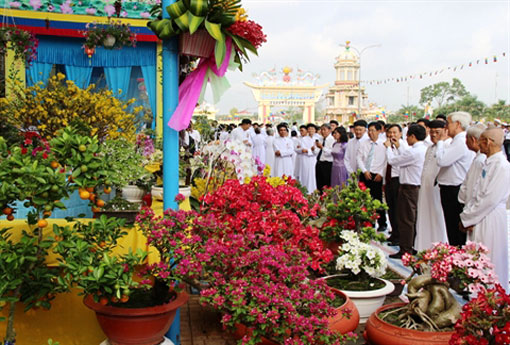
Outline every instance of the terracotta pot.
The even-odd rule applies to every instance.
[[[382,279],[378,279],[385,283],[385,285],[382,289],[364,291],[360,291],[340,290],[343,292],[351,299],[356,306],[358,310],[360,318],[360,323],[365,323],[368,319],[371,314],[378,308],[382,306],[387,295],[391,293],[395,288],[393,284],[389,281]],[[325,277],[322,279],[326,279],[329,277]]]
[[[205,29],[200,29],[195,32],[191,36],[188,31],[180,35],[179,40],[179,54],[184,55],[200,57],[209,57],[213,52],[215,47],[216,41],[209,34]]]
[[[236,339],[242,339],[244,335],[248,334],[250,335],[251,334],[253,330],[241,324],[236,324],[236,329],[233,335]],[[262,337],[262,341],[258,344],[261,345],[279,345],[279,343],[277,343],[269,339]]]
[[[388,323],[380,319],[377,314],[383,311],[404,306],[407,304],[405,303],[396,303],[383,306],[377,309],[368,319],[363,336],[369,345],[444,345],[448,345],[450,339],[454,333],[453,331],[447,332],[426,332],[401,328]]]
[[[344,334],[350,331],[354,331],[357,327],[359,323],[360,317],[358,310],[355,305],[352,301],[346,294],[339,290],[333,289],[332,291],[337,295],[341,296],[346,300],[344,304],[336,309],[338,314],[333,317],[329,318],[329,329]],[[350,312],[350,317],[348,318],[343,315],[344,312]]]
[[[164,335],[168,330],[173,321],[177,309],[186,303],[189,297],[185,292],[177,294],[176,299],[166,304],[153,307],[141,308],[121,308],[110,306],[105,306],[94,302],[92,296],[86,296],[83,303],[89,308],[95,311],[98,322],[100,326],[112,345],[155,345],[161,343]]]

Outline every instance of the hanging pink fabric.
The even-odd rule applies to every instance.
[[[204,79],[209,68],[219,77],[223,77],[225,74],[229,65],[231,54],[232,43],[230,37],[226,37],[226,52],[225,57],[219,69],[217,68],[214,55],[214,51],[207,59],[202,59],[196,69],[190,73],[179,87],[179,102],[176,109],[168,123],[169,127],[177,131],[185,129],[188,127],[202,90],[203,84],[208,81]]]

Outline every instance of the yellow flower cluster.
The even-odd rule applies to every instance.
[[[276,187],[287,184],[286,183],[286,181],[280,177],[267,177],[266,180],[271,186]]]
[[[265,165],[265,167],[263,171],[263,176],[265,177],[269,177],[271,173],[271,167],[269,165]]]
[[[247,20],[248,16],[246,13],[246,10],[243,8],[239,8],[236,13],[235,16],[235,21],[245,22]]]
[[[219,178],[211,177],[207,186],[207,192],[206,189],[207,180],[204,178],[195,178],[193,181],[193,185],[191,188],[191,196],[197,200],[201,197],[208,193],[212,192],[216,190],[223,184],[224,180],[223,178]]]
[[[124,137],[130,140],[134,140],[136,115],[142,107],[134,108],[132,114],[126,111],[129,105],[133,103],[134,99],[127,102],[123,102],[113,96],[112,91],[108,90],[93,91],[95,85],[91,85],[86,89],[82,89],[76,86],[72,81],[68,80],[64,83],[65,75],[60,73],[50,78],[46,86],[41,83],[27,88],[19,88],[15,90],[17,98],[16,103],[11,99],[0,99],[0,118],[8,119],[12,124],[23,128],[36,127],[43,137],[50,138],[60,129],[70,125],[76,125],[90,129],[90,135],[97,135],[99,139]]]

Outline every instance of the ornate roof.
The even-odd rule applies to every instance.
[[[316,86],[316,81],[320,78],[320,74],[315,74],[309,71],[303,70],[299,68],[294,69],[290,67],[286,66],[278,70],[275,68],[259,73],[252,74],[256,80],[256,84],[260,86]]]

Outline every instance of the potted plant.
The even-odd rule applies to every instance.
[[[97,138],[80,136],[72,128],[67,128],[49,142],[35,132],[23,132],[24,139],[21,145],[6,146],[4,139],[0,137],[0,207],[9,220],[14,219],[15,201],[24,202],[24,206],[31,208],[27,217],[27,229],[19,233],[13,233],[7,228],[0,229],[0,279],[2,283],[0,287],[0,309],[7,308],[8,312],[6,334],[4,340],[7,344],[15,342],[15,307],[17,303],[23,303],[26,310],[41,308],[49,309],[56,294],[66,290],[60,280],[62,273],[60,269],[47,266],[46,259],[56,241],[54,237],[48,236],[48,219],[54,209],[65,207],[61,200],[68,198],[71,193],[81,187],[89,198],[91,193],[87,189],[94,190],[96,185],[104,180],[104,162],[95,159],[99,145]],[[89,200],[90,205],[95,205],[93,200]]]
[[[479,291],[476,297],[463,306],[460,317],[455,325],[455,332],[449,341],[449,345],[467,345],[484,344],[489,345],[506,344],[510,344],[510,297],[498,283],[494,288],[488,289],[483,289]]]
[[[110,342],[121,345],[136,344],[153,345],[161,343],[163,336],[171,324],[177,309],[187,301],[188,297],[186,293],[180,291],[175,281],[167,285],[158,277],[136,281],[136,276],[151,277],[150,272],[143,269],[147,253],[139,249],[135,253],[130,250],[124,254],[113,251],[118,249],[119,240],[128,233],[122,229],[125,220],[103,216],[88,224],[76,223],[73,228],[54,226],[55,235],[61,239],[53,250],[62,257],[60,266],[62,273],[59,279],[60,283],[68,288],[75,287],[81,290],[81,294],[85,295],[84,304],[96,312],[98,322]]]
[[[26,61],[29,65],[36,57],[37,49],[39,42],[35,36],[31,33],[16,27],[2,26],[0,29],[0,54],[5,54],[10,45],[14,51],[16,59],[20,59]]]
[[[309,196],[322,206],[318,211],[318,216],[312,222],[312,224],[321,228],[321,232],[320,236],[325,242],[330,250],[336,251],[339,246],[343,241],[342,234],[344,230],[352,230],[358,233],[362,241],[367,243],[372,240],[381,242],[385,240],[385,236],[376,232],[373,225],[375,221],[379,216],[376,210],[387,207],[379,201],[372,198],[364,183],[358,181],[356,174],[352,174],[345,187],[341,188],[338,186],[327,189],[322,195],[314,194]]]
[[[108,159],[110,166],[110,172],[109,179],[115,187],[122,190],[123,198],[132,203],[141,203],[143,197],[148,191],[139,187],[143,186],[147,187],[152,177],[150,173],[144,167],[145,158],[142,151],[138,150],[137,145],[123,138],[119,138],[114,140],[106,140],[104,144],[104,154]]]
[[[333,296],[324,281],[308,279],[308,268],[313,267],[318,268],[321,262],[331,259],[331,253],[323,248],[318,236],[318,230],[304,224],[310,210],[307,200],[291,179],[272,186],[265,177],[255,176],[242,184],[236,179],[228,180],[214,192],[206,195],[200,212],[167,210],[162,217],[156,217],[151,209],[144,209],[139,216],[139,225],[146,235],[150,244],[160,251],[162,262],[156,265],[160,277],[178,275],[180,280],[188,283],[200,290],[201,302],[221,312],[223,326],[229,330],[244,329],[241,342],[258,343],[265,338],[277,343],[292,343],[298,339],[305,344],[314,344],[318,338],[325,344],[340,344],[345,338],[328,329],[329,318],[336,313],[331,304]]]
[[[385,274],[387,266],[387,262],[386,257],[382,250],[360,240],[360,236],[354,230],[343,230],[341,236],[342,243],[339,247],[335,268],[339,274],[332,275],[324,278],[329,286],[340,290],[350,297],[356,306],[360,314],[360,322],[364,323],[373,312],[383,304],[386,296],[394,290],[394,285],[389,281],[378,278]]]
[[[411,344],[447,344],[453,333],[453,327],[460,316],[461,308],[458,302],[449,290],[451,286],[461,292],[475,293],[486,287],[491,286],[496,283],[493,266],[487,255],[487,249],[480,244],[469,242],[460,248],[441,243],[435,245],[431,248],[418,254],[416,258],[410,255],[405,255],[402,259],[403,263],[413,269],[413,274],[408,278],[407,295],[409,302],[384,306],[371,315],[368,321],[364,337],[373,345],[393,343],[397,338],[404,339]]]
[[[128,24],[123,24],[121,20],[117,21],[110,20],[105,24],[87,23],[86,28],[87,30],[80,32],[85,38],[85,42],[83,46],[90,58],[94,53],[96,47],[101,46],[107,49],[120,49],[124,46],[136,46],[136,34],[132,32]]]

